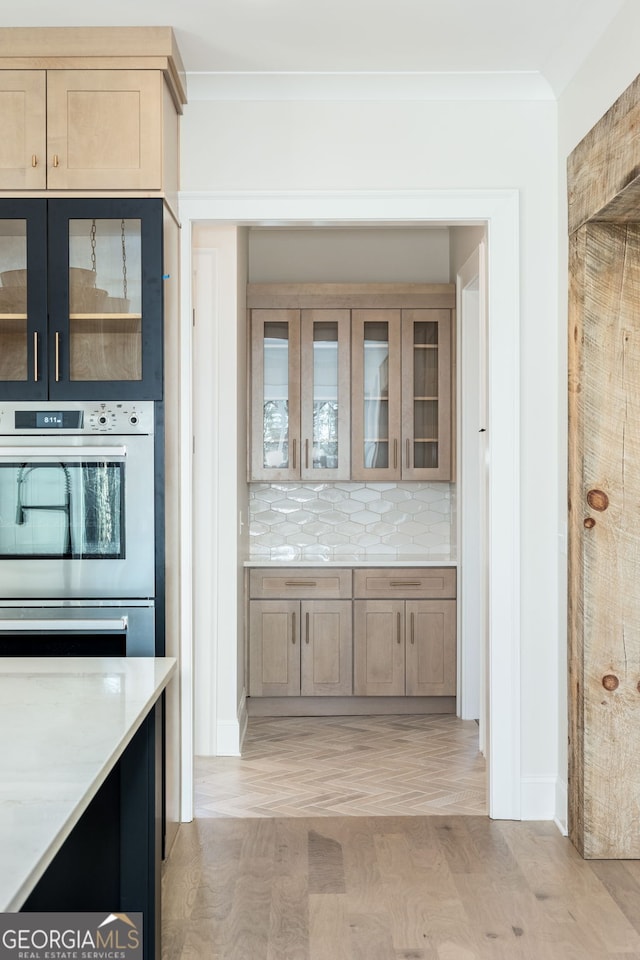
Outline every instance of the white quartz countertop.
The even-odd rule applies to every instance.
[[[125,750],[177,667],[174,658],[64,658],[0,658],[0,911],[18,911]]]
[[[402,558],[391,558],[382,555],[358,560],[351,559],[337,560],[282,560],[256,559],[245,561],[244,566],[250,568],[267,567],[288,568],[309,568],[338,567],[343,568],[378,567],[457,567],[457,561],[449,556],[434,556],[427,559],[414,557]]]

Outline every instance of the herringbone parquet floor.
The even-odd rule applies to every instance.
[[[485,763],[478,749],[478,727],[474,721],[462,721],[451,715],[418,716],[250,718],[241,757],[197,758],[195,770],[195,817],[235,817],[403,816],[445,814],[481,815],[487,813]]]

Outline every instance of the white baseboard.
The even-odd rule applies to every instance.
[[[556,797],[557,777],[522,777],[521,782],[521,820],[554,820],[556,816]]]
[[[240,746],[239,725],[238,721],[218,721],[216,731],[216,745],[215,756],[240,756]]]
[[[560,831],[564,836],[568,836],[568,784],[566,780],[558,778],[556,782],[556,810],[554,820]]]
[[[246,695],[243,694],[237,709],[237,721],[218,721],[216,727],[216,756],[240,756],[242,743],[245,735],[248,721],[246,702]]]
[[[239,740],[239,749],[241,751],[247,729],[248,721],[247,699],[245,691],[241,698],[238,708]]]

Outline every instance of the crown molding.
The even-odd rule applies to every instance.
[[[193,72],[187,74],[190,101],[484,101],[555,101],[555,94],[545,77],[537,71],[497,72],[301,72]]]

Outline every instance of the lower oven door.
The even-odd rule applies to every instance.
[[[41,438],[3,437],[0,443],[0,596],[11,598],[151,598],[155,596],[154,519],[154,448],[152,435],[128,437],[65,436]]]
[[[0,656],[26,657],[33,656],[153,656],[155,649],[155,615],[153,603],[142,602],[122,604],[115,601],[105,601],[95,605],[67,602],[54,605],[43,601],[41,605],[24,607],[17,604],[4,604],[0,609]]]

